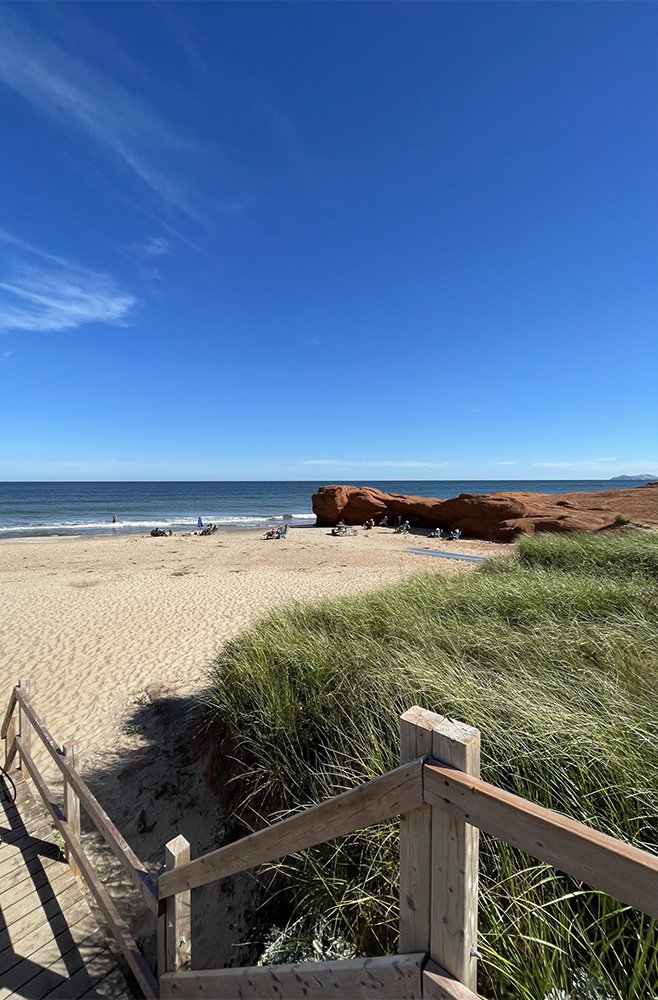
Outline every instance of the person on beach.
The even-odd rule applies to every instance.
[[[115,512],[112,516],[112,524],[117,523],[117,517]]]

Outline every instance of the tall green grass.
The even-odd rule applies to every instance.
[[[222,736],[228,735],[240,767],[234,790],[237,819],[253,827],[321,801],[398,765],[398,716],[414,703],[475,725],[482,731],[483,778],[642,847],[658,851],[658,741],[655,724],[658,669],[658,536],[647,532],[586,536],[539,536],[523,539],[514,558],[490,561],[474,574],[445,577],[423,574],[377,592],[321,602],[291,605],[273,613],[224,647],[213,668],[208,703]],[[484,835],[481,844],[480,989],[495,999],[541,1000],[551,989],[570,991],[585,975],[615,1000],[643,1000],[658,996],[658,933],[653,921]],[[357,954],[383,954],[397,949],[398,825],[392,822],[285,859],[279,866],[277,907],[292,916],[321,914]]]

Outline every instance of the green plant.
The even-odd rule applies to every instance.
[[[238,822],[254,828],[314,804],[397,766],[399,717],[413,703],[476,725],[482,731],[483,775],[487,780],[653,852],[658,849],[658,742],[654,725],[658,670],[658,534],[638,533],[561,536],[540,535],[523,539],[514,558],[493,560],[469,576],[421,575],[377,592],[280,609],[225,646],[213,668],[207,702],[220,732],[235,748],[234,808]],[[655,922],[484,835],[481,844],[480,962],[482,992],[502,1000],[536,1000],[554,990],[571,994],[581,973],[613,1000],[648,1000],[658,995],[658,934]],[[356,954],[386,954],[397,950],[398,824],[391,822],[286,858],[273,867],[279,889],[277,908],[284,901],[290,920],[321,912]]]

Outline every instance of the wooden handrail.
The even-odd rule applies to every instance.
[[[0,738],[5,740],[8,730],[17,702],[16,693],[16,687],[12,691],[0,731]]]
[[[337,989],[351,997],[370,996],[374,991],[383,997],[430,997],[436,1000],[476,1000],[475,981],[463,962],[458,969],[440,957],[441,936],[431,926],[442,912],[435,904],[445,887],[453,893],[455,872],[477,895],[477,865],[469,872],[461,854],[455,854],[452,827],[442,830],[448,816],[458,832],[481,830],[654,918],[658,918],[658,856],[479,779],[475,760],[470,762],[458,752],[460,746],[476,746],[477,731],[416,708],[405,714],[402,721],[416,730],[412,741],[403,726],[403,758],[416,756],[389,773],[189,862],[188,844],[180,837],[168,844],[168,870],[159,877],[157,886],[60,748],[32,706],[27,685],[14,688],[1,728],[10,753],[15,749],[101,909],[146,998],[167,997],[280,997],[282,985],[286,996],[332,997]],[[409,843],[400,863],[407,866],[405,886],[423,887],[423,871],[432,885],[421,918],[409,923],[408,938],[429,940],[429,956],[417,947],[395,957],[298,966],[182,972],[189,959],[189,890],[404,814],[414,814],[406,835],[424,822],[428,828],[418,842]],[[15,736],[14,712],[17,706],[39,737],[70,788],[158,918],[158,967],[168,970],[156,980],[84,852],[75,825],[75,809],[68,818],[51,799],[50,792],[30,753],[30,728]],[[455,926],[465,928],[466,918],[460,910]],[[448,900],[444,924],[455,906]],[[417,900],[410,894],[409,910],[414,910]]]
[[[386,1000],[421,1000],[422,993],[421,978],[425,954],[419,953],[361,959],[201,971],[167,973],[160,978],[162,1000],[196,997],[212,1000],[234,1000],[247,997],[260,998],[274,997],[295,1000],[332,997],[353,999],[377,997]]]
[[[54,824],[64,840],[69,851],[74,857],[81,874],[104,915],[112,933],[137,980],[147,1000],[156,1000],[159,996],[159,986],[148,965],[138,948],[125,921],[118,912],[107,891],[98,878],[79,841],[74,835],[59,806],[53,801],[49,790],[32,757],[20,737],[15,737],[22,761],[51,816]]]
[[[422,805],[422,758],[403,765],[379,778],[370,781],[309,809],[207,854],[160,876],[158,886],[160,898],[165,898],[179,892],[200,886],[259,865],[373,825]]]
[[[127,873],[135,886],[139,890],[146,905],[153,914],[157,915],[158,909],[156,885],[144,866],[90,790],[82,778],[67,760],[66,756],[34,709],[29,699],[19,686],[14,692],[16,699],[51,757],[69,785],[73,788],[89,817]],[[21,742],[25,750],[25,739]]]
[[[423,793],[425,802],[439,807],[462,820],[545,862],[628,905],[658,919],[658,856],[609,836],[568,817],[483,781],[436,762],[429,762],[424,767]]]

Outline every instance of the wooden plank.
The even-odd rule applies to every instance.
[[[0,729],[0,738],[5,739],[7,735],[9,724],[14,715],[14,711],[16,706],[16,698],[15,687],[11,693],[7,707],[3,719],[2,725]]]
[[[16,902],[28,896],[35,895],[41,899],[41,893],[49,887],[53,887],[61,883],[61,879],[66,879],[70,882],[70,873],[67,868],[60,863],[56,867],[50,866],[46,868],[37,868],[32,875],[25,869],[23,879],[6,887],[3,880],[0,896],[2,907],[2,916],[6,918],[8,909]]]
[[[328,997],[356,1000],[375,995],[382,1000],[419,1000],[421,996],[421,969],[425,954],[415,954],[322,963],[314,963],[164,974],[160,979],[161,1000],[195,997],[208,998],[212,1000],[242,1000],[246,998],[272,998],[276,1000],[311,1000]]]
[[[581,823],[482,781],[462,774],[450,768],[433,763],[425,765],[424,793],[426,801],[545,862],[628,905],[658,919],[658,856],[601,833]]]
[[[77,1000],[92,989],[108,975],[117,970],[117,959],[110,950],[106,948],[99,952],[63,982],[59,983],[48,995],[48,1000]],[[125,980],[122,975],[123,986],[125,990]]]
[[[399,944],[400,953],[428,952],[430,941],[430,893],[431,807],[426,804],[400,816]],[[415,705],[402,715],[400,721],[400,763],[431,756],[431,731],[435,716]]]
[[[13,993],[22,990],[26,983],[31,982],[36,975],[40,975],[39,969],[46,970],[61,960],[63,956],[79,950],[82,957],[91,949],[98,946],[98,941],[104,948],[107,944],[101,936],[93,915],[88,911],[85,917],[32,953],[29,958],[21,961],[3,974],[0,992],[0,1000],[4,1000]]]
[[[68,932],[72,926],[84,917],[90,915],[89,906],[80,894],[78,899],[67,906],[66,914],[60,912],[49,920],[45,920],[27,936],[23,937],[20,942],[20,953],[15,952],[13,948],[5,948],[0,954],[0,975],[4,975],[11,968],[31,955],[64,932]]]
[[[63,753],[25,695],[22,688],[18,688],[16,694],[19,705],[31,723],[49,754],[69,784],[75,792],[90,818],[141,894],[142,898],[153,914],[157,914],[157,894],[155,884],[142,863],[93,795],[82,778],[71,766]]]
[[[191,891],[187,890],[164,899],[164,906],[158,918],[157,929],[157,968],[160,975],[167,971],[178,971],[191,968]],[[190,846],[187,840],[179,835],[167,844],[165,850],[165,870],[170,871],[190,862]]]
[[[474,827],[466,824],[463,818],[452,816],[435,807],[432,812],[430,957],[458,981],[472,991],[477,989],[478,857],[479,831]],[[432,729],[432,757],[478,778],[480,771],[480,735],[478,730],[454,720],[443,718]]]
[[[0,916],[0,928],[12,928],[18,918],[24,918],[34,911],[40,911],[43,917],[43,908],[45,904],[68,889],[77,885],[67,869],[54,871],[52,878],[41,879],[39,885],[32,884],[29,892],[25,883],[19,884],[24,889],[19,895],[15,888],[6,900],[4,889],[1,895],[2,909]]]
[[[34,909],[33,905],[26,913],[14,912],[11,924],[6,927],[3,936],[6,940],[4,946],[0,947],[0,956],[6,950],[14,950],[20,953],[22,940],[31,936],[33,932],[52,919],[66,913],[68,907],[74,904],[82,898],[79,887],[75,882],[64,889],[57,897],[52,896],[41,905]],[[35,894],[38,905],[40,898]]]
[[[0,872],[15,864],[17,858],[24,858],[29,848],[34,847],[40,847],[44,849],[54,846],[51,841],[52,827],[42,819],[38,829],[29,833],[22,829],[16,828],[2,837],[2,849],[0,853]]]
[[[422,804],[422,760],[408,763],[376,779],[235,842],[203,856],[178,869],[162,874],[157,882],[160,898],[222,878],[381,822],[389,818],[409,811]]]
[[[63,862],[58,845],[42,840],[28,838],[24,850],[17,852],[7,852],[7,860],[0,865],[0,879],[4,887],[5,879],[11,880],[14,873],[21,870],[22,866],[48,860]],[[9,880],[7,884],[13,884]]]
[[[60,857],[45,857],[37,855],[25,861],[20,865],[17,864],[13,866],[5,873],[0,872],[0,879],[2,883],[2,889],[3,893],[21,885],[27,880],[29,882],[36,874],[42,870],[48,871],[53,867],[60,867],[63,871],[64,865]]]
[[[64,813],[72,834],[77,840],[81,840],[80,800],[70,782],[64,777]],[[76,741],[68,745],[64,745],[63,750],[69,765],[75,772],[79,772],[79,746]],[[66,847],[66,858],[72,874],[76,876],[80,874],[76,861]]]
[[[102,953],[107,951],[107,943],[97,934],[90,939],[88,944],[78,947],[74,945],[68,950],[58,956],[46,967],[37,962],[35,954],[27,963],[22,963],[10,971],[18,975],[23,964],[30,966],[33,971],[32,977],[15,987],[14,993],[0,990],[0,1000],[18,1000],[19,996],[25,1000],[41,1000],[64,983],[70,981],[71,977]],[[66,997],[71,997],[73,993],[68,993]],[[112,960],[116,967],[116,959]]]
[[[424,968],[422,976],[422,992],[423,998],[431,998],[431,1000],[484,1000],[450,975],[429,958]]]
[[[20,678],[18,687],[14,691],[15,696],[19,706],[19,723],[18,728],[23,744],[28,752],[31,750],[31,728],[25,721],[25,712],[19,697],[19,692],[23,694],[25,698],[29,698],[30,688],[30,683],[28,678]],[[27,776],[24,771],[21,760],[17,766],[23,771],[23,779],[26,780]]]
[[[48,789],[30,755],[19,745],[24,761],[37,789],[48,809],[55,825],[66,842],[78,865],[80,872],[103,914],[112,933],[147,1000],[158,997],[158,985],[148,964],[137,947],[126,922],[120,915],[105,888],[98,878],[79,841],[72,836],[67,823],[59,806],[51,801]]]

